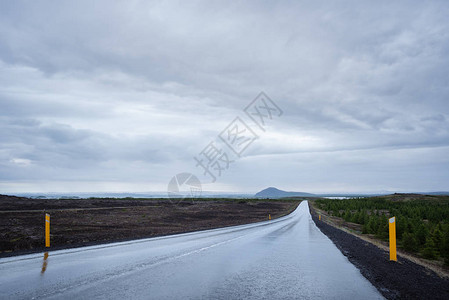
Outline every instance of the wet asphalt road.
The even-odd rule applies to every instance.
[[[293,213],[283,218],[254,224],[120,243],[58,251],[0,259],[0,299],[31,298],[78,299],[276,299],[383,299],[380,294],[340,252],[326,236],[320,232],[311,219],[307,202],[303,202]]]

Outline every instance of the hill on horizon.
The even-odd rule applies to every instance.
[[[255,194],[255,197],[260,198],[273,198],[292,197],[308,197],[317,196],[311,193],[299,192],[284,191],[273,187],[269,187]]]

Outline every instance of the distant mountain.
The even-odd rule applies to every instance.
[[[317,195],[301,192],[289,192],[281,190],[280,190],[274,187],[269,187],[255,194],[256,199],[257,198],[272,198],[293,197],[312,197]]]

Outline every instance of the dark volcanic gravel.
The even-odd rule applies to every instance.
[[[432,271],[398,256],[398,263],[389,261],[389,253],[359,238],[318,220],[317,216],[311,208],[311,214],[314,221],[320,230],[331,239],[340,250],[379,291],[382,295],[388,299],[449,299],[449,280],[440,277]]]
[[[51,250],[61,249],[137,239],[187,232],[244,224],[267,220],[270,213],[274,219],[293,211],[300,201],[259,200],[253,199],[208,199],[193,201],[187,199],[178,203],[173,203],[167,199],[103,199],[99,198],[89,199],[33,199],[0,195],[0,257],[44,251],[44,225],[45,211],[51,215]]]

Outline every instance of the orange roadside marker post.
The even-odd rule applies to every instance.
[[[45,216],[45,247],[50,247],[50,215],[46,213]]]
[[[271,214],[269,214],[268,219],[271,220]]]
[[[396,242],[396,221],[395,217],[393,217],[389,219],[389,235],[390,255],[390,261],[397,261]]]

